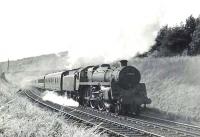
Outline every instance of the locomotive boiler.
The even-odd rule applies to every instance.
[[[74,100],[78,101],[80,105],[89,106],[95,109],[98,109],[102,111],[105,110],[109,112],[114,112],[117,114],[121,114],[132,113],[139,114],[141,105],[151,104],[151,100],[147,97],[146,88],[144,83],[140,83],[141,78],[141,74],[135,67],[127,65],[127,60],[120,60],[120,66],[116,67],[112,66],[109,64],[105,64],[94,66],[88,66],[84,68],[80,68],[71,70],[67,70],[62,72],[54,73],[43,76],[43,80],[40,79],[35,82],[36,84],[38,81],[39,86],[49,90],[55,90],[63,94],[66,94],[69,98],[73,98]]]

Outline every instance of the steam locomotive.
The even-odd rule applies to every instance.
[[[131,66],[127,66],[127,60],[120,60],[120,66],[114,67],[109,64],[104,64],[96,66],[88,66],[84,68],[81,68],[54,73],[48,74],[37,79],[32,82],[33,86],[43,89],[48,90],[53,90],[66,95],[71,98],[79,102],[79,104],[85,106],[89,106],[94,109],[98,109],[102,111],[107,110],[105,111],[112,112],[119,114],[123,114],[132,113],[139,114],[142,105],[150,104],[152,100],[147,97],[146,88],[144,83],[140,83],[141,78],[141,74],[135,67]]]

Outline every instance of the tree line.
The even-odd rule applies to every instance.
[[[200,54],[200,16],[196,18],[195,18],[191,15],[186,19],[184,23],[183,22],[173,27],[169,27],[168,25],[163,26],[159,31],[155,39],[155,41],[154,45],[151,46],[150,50],[144,53],[135,55],[138,57],[145,57],[152,56],[157,57],[176,56],[183,56],[187,55],[191,56],[195,56]]]

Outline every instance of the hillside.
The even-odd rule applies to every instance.
[[[8,66],[8,62],[1,62],[0,65],[0,72],[6,72],[6,75],[9,80],[13,83],[16,84],[17,82],[18,86],[20,84],[22,85],[31,79],[33,79],[39,76],[46,74],[46,73],[55,72],[59,70],[66,69],[69,64],[68,61],[68,53],[66,50],[65,52],[61,52],[57,54],[50,54],[33,57],[26,58],[12,61],[9,61],[9,70],[7,70]]]
[[[38,56],[25,58],[11,61],[9,61],[9,68],[9,72],[14,72],[31,71],[39,71],[37,70],[44,71],[48,71],[54,69],[60,69],[67,66],[68,64],[67,59],[68,61],[68,53],[66,50],[65,52],[61,52],[57,54],[50,54]],[[0,70],[3,71],[7,71],[8,63],[8,62],[0,62]]]
[[[200,74],[199,70],[200,64],[200,57],[172,57],[170,58],[154,58],[132,59],[129,63],[137,67],[141,71],[142,77],[142,82],[146,83],[148,95],[152,100],[150,107],[158,109],[167,113],[171,113],[175,114],[180,115],[186,118],[191,118],[200,119],[200,81]]]
[[[8,62],[0,62],[0,73],[5,72],[6,72],[6,76],[13,84],[17,84],[21,86],[24,86],[25,83],[30,80],[33,79],[37,78],[39,76],[49,73],[55,72],[72,68],[77,68],[81,66],[92,65],[103,63],[104,61],[102,57],[92,58],[86,58],[82,57],[79,58],[75,61],[70,60],[70,58],[68,54],[68,51],[64,51],[56,54],[50,54],[32,57],[9,61],[9,71],[8,68]]]

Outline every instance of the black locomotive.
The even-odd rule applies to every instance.
[[[78,101],[80,105],[89,106],[98,109],[102,111],[105,110],[110,112],[114,112],[118,114],[122,114],[131,113],[139,114],[141,105],[151,104],[151,100],[147,97],[146,88],[144,83],[140,83],[141,77],[140,73],[135,67],[131,66],[127,66],[127,60],[120,60],[120,67],[112,67],[108,64],[104,64],[96,66],[89,66],[84,68],[80,68],[71,70],[66,70],[66,71],[48,74],[32,82],[36,87],[44,89],[57,91],[63,94],[66,94],[69,98],[73,98],[74,100]]]

